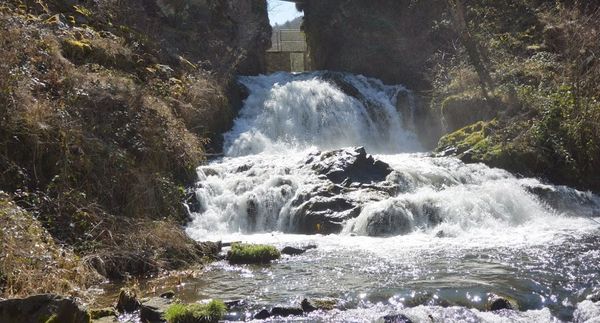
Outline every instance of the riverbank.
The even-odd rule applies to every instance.
[[[97,272],[105,279],[117,280],[153,275],[203,262],[215,254],[213,245],[199,243],[186,236],[181,227],[189,218],[184,201],[194,200],[193,191],[186,190],[196,179],[195,168],[205,161],[207,151],[219,146],[220,134],[230,127],[239,99],[234,77],[241,73],[259,73],[263,68],[262,55],[269,45],[270,34],[265,1],[244,2],[232,1],[128,1],[118,5],[110,1],[77,1],[62,0],[32,1],[10,0],[0,4],[0,124],[0,190],[4,191],[1,227],[3,243],[0,253],[0,296],[5,297],[21,296],[36,292],[83,293],[91,286],[89,279],[74,279],[72,275],[94,276]],[[18,244],[17,237],[28,232],[10,232],[16,214],[28,221],[17,226],[21,230],[35,229],[47,243],[48,251],[35,252],[38,247]],[[62,284],[37,284],[48,261],[65,265],[51,265]],[[26,264],[15,260],[28,253],[56,255],[48,259]],[[3,246],[17,243],[12,249]],[[25,271],[32,277],[22,277]],[[37,232],[31,239],[39,239]]]

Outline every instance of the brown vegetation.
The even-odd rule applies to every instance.
[[[251,55],[244,47],[256,46],[250,41],[271,37],[254,30],[244,30],[245,39],[234,26],[244,16],[231,13],[237,6],[224,0],[214,1],[210,6],[168,10],[148,1],[117,2],[109,0],[72,2],[67,0],[10,0],[0,4],[0,167],[0,190],[6,191],[14,213],[27,215],[29,223],[47,232],[42,249],[61,245],[68,260],[57,259],[56,281],[70,281],[69,286],[34,285],[43,274],[43,266],[31,266],[15,260],[16,249],[0,248],[4,279],[0,281],[1,295],[10,296],[42,291],[62,293],[88,286],[88,269],[93,268],[106,277],[120,280],[129,276],[146,276],[200,262],[202,258],[216,253],[216,246],[197,243],[185,235],[181,226],[187,219],[187,211],[183,203],[191,194],[184,189],[196,179],[195,168],[204,161],[207,144],[230,125],[233,115],[229,94],[236,69],[252,69]],[[3,217],[0,221],[0,232],[8,232],[12,222]],[[177,25],[185,18],[193,20],[196,29]],[[216,25],[211,22],[211,15],[228,15]],[[198,47],[197,37],[215,40]],[[196,16],[178,19],[168,15],[192,14]],[[189,46],[174,48],[185,37]],[[165,27],[156,35],[145,31],[158,28]],[[158,2],[170,7],[171,0]],[[70,268],[87,268],[73,273]],[[260,10],[252,13],[260,17]]]
[[[0,222],[2,226],[0,233],[0,295],[7,297],[16,297],[23,296],[33,293],[45,293],[49,292],[80,296],[84,295],[84,288],[100,281],[100,276],[78,259],[71,250],[59,247],[45,229],[26,211],[19,207],[4,193],[0,192]]]

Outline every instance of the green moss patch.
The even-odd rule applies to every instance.
[[[485,122],[481,121],[474,124],[464,127],[441,138],[438,146],[438,150],[445,150],[449,148],[455,148],[458,153],[462,153],[472,148],[477,145],[485,139],[487,138],[486,133],[493,122]]]
[[[164,316],[168,323],[193,323],[216,322],[223,318],[226,313],[227,309],[226,305],[220,300],[213,300],[206,304],[173,304],[167,309]]]
[[[230,263],[235,264],[264,264],[280,258],[281,254],[275,247],[266,245],[248,244],[243,244],[237,243],[232,245],[231,249],[228,254],[228,259]]]

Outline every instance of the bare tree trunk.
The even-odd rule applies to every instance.
[[[485,58],[476,41],[470,33],[466,19],[466,12],[463,0],[447,0],[452,16],[454,25],[461,42],[465,48],[470,61],[477,72],[481,89],[483,96],[487,99],[491,91],[493,91],[494,87],[492,79],[483,59]]]

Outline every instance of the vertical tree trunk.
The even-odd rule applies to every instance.
[[[470,33],[466,19],[466,12],[463,0],[447,0],[452,16],[454,25],[461,42],[465,48],[470,61],[477,72],[481,89],[483,96],[487,99],[491,91],[493,91],[494,87],[492,79],[483,59],[483,53],[481,52],[477,43]]]

